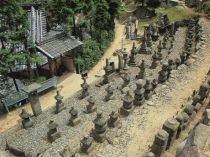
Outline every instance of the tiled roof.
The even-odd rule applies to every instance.
[[[46,55],[51,58],[56,58],[62,55],[63,55],[79,46],[83,43],[73,37],[65,33],[61,33],[56,35],[55,35],[52,37],[42,41],[41,42],[37,44],[36,48]]]

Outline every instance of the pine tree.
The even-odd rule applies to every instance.
[[[48,17],[48,23],[50,28],[49,29],[53,27],[53,26],[60,25],[66,30],[64,31],[72,31],[72,35],[76,35],[76,22],[75,18],[76,14],[81,12],[83,10],[83,6],[84,2],[80,0],[48,0],[45,7],[47,11]]]
[[[111,29],[114,29],[114,20],[116,17],[117,16],[118,16],[120,11],[121,5],[121,0],[107,0],[107,2],[109,5],[109,10],[108,10],[111,17],[111,26],[110,24]]]
[[[15,0],[3,0],[1,1],[0,2],[0,18],[0,41],[1,45],[0,50],[0,74],[5,76],[12,72],[13,67],[17,64],[21,63],[25,63],[27,67],[29,74],[29,75],[31,79],[33,77],[31,71],[31,64],[36,63],[40,61],[40,58],[36,55],[33,43],[30,40],[28,32],[29,32],[28,28],[28,18],[26,12],[23,11],[21,7],[17,4]]]

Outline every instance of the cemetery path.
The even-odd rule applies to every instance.
[[[114,41],[110,44],[110,46],[106,51],[103,56],[97,64],[90,71],[88,75],[89,79],[88,77],[87,83],[91,83],[97,80],[104,74],[103,67],[104,67],[106,58],[111,58],[116,64],[117,66],[118,59],[117,61],[117,56],[113,56],[113,54],[116,50],[121,48],[122,46],[122,38],[124,38],[124,25],[120,24],[117,20],[116,22],[115,33],[115,37]],[[81,76],[77,74],[69,73],[67,73],[60,77],[58,81],[59,81],[59,86],[62,86],[61,95],[65,98],[67,98],[71,96],[77,92],[81,89],[80,84],[82,83]],[[13,111],[0,117],[0,132],[2,132],[8,129],[16,124],[20,118],[19,117],[19,113],[21,113],[22,107],[20,107]],[[54,105],[55,103],[54,96],[56,95],[55,90],[54,90],[45,94],[40,97],[40,102],[43,110]],[[130,49],[132,46],[133,41],[125,40],[124,43],[124,47],[128,49]],[[29,104],[27,104],[23,107],[30,113],[32,113],[31,109]]]

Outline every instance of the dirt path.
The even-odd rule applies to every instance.
[[[113,54],[116,50],[121,48],[122,46],[122,38],[124,38],[124,25],[122,25],[116,21],[115,34],[115,38],[114,40],[106,51],[104,55],[101,59],[94,67],[89,73],[88,83],[91,83],[100,78],[95,76],[98,75],[103,75],[104,73],[103,68],[105,64],[105,59],[107,58],[111,58],[112,56],[112,60],[116,62],[116,66],[117,64],[117,57],[114,57]],[[63,87],[61,93],[64,98],[67,98],[71,96],[81,89],[80,84],[82,83],[81,76],[77,74],[68,73],[59,78],[59,83],[58,85]],[[17,110],[12,111],[8,114],[4,115],[0,117],[0,132],[2,132],[7,129],[15,125],[20,118],[19,117],[19,113],[21,112],[22,108],[23,107],[19,108],[15,109]],[[55,90],[53,90],[40,97],[40,102],[43,110],[55,104],[54,96],[56,95]],[[132,41],[125,40],[124,43],[124,47],[130,49],[132,45]],[[30,105],[26,104],[24,107],[27,111],[31,113],[31,110]]]

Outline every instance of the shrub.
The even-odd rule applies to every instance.
[[[97,42],[97,41],[92,39],[88,40],[84,40],[83,42],[83,46],[82,47],[78,52],[76,57],[75,62],[81,66],[81,70],[88,70],[92,68],[99,60],[104,53],[107,48],[110,44],[113,39],[114,35],[113,31],[108,32],[106,31],[102,31],[101,34],[101,42]]]

